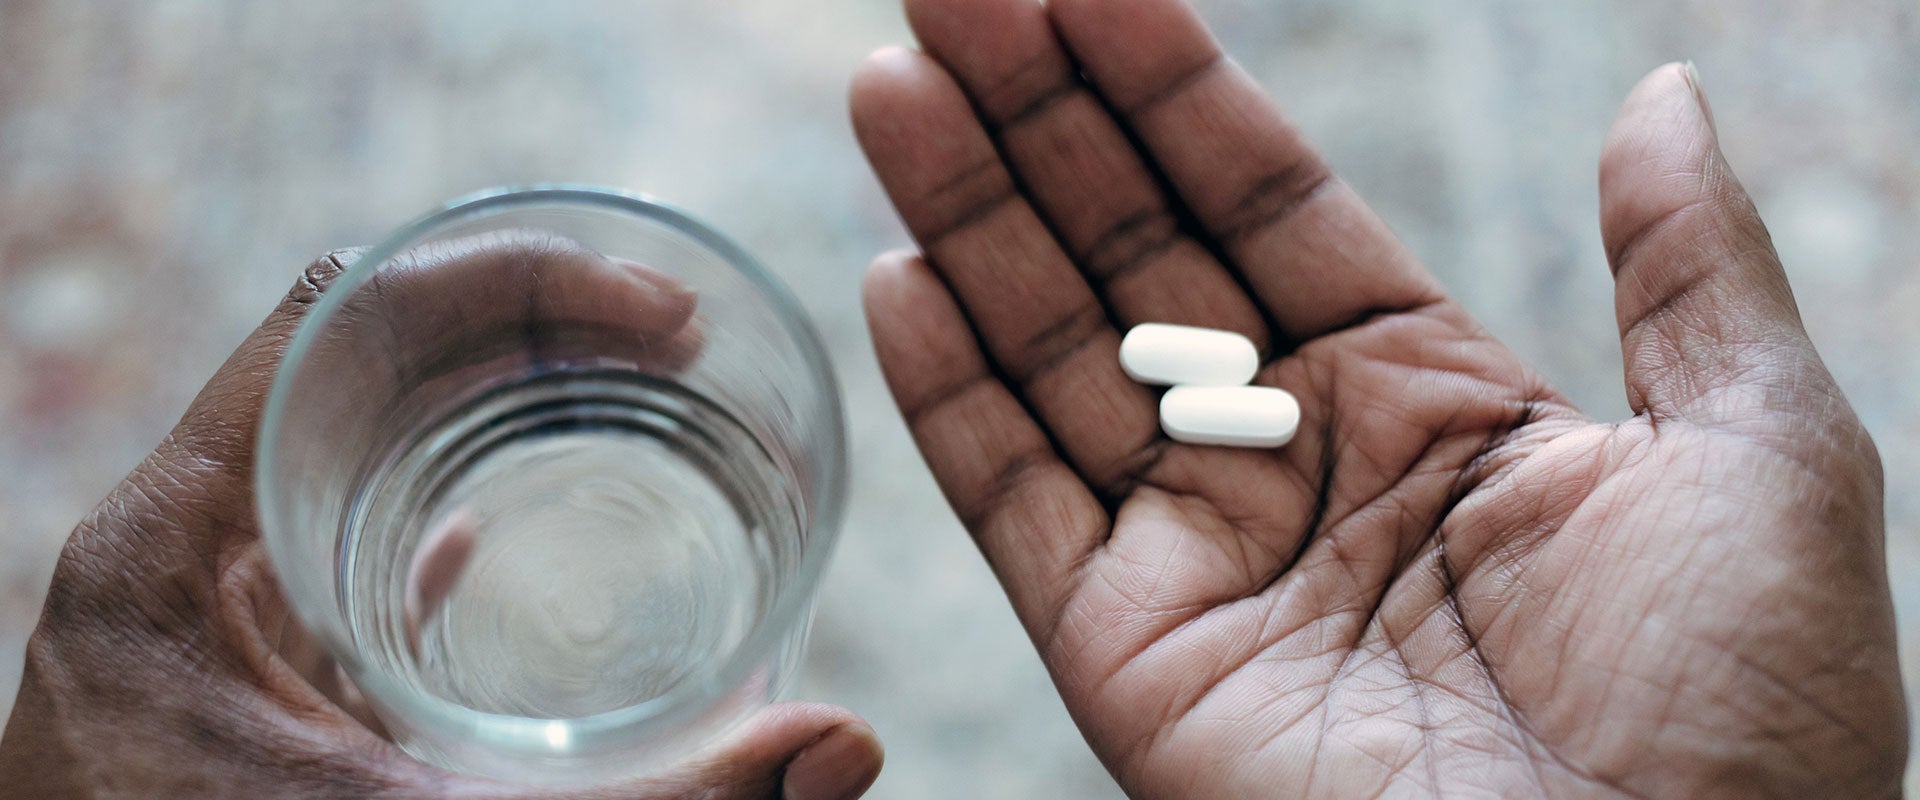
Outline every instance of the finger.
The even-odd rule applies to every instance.
[[[621,790],[605,793],[606,798],[678,798],[694,796],[731,800],[754,800],[774,796],[804,800],[849,800],[861,796],[878,776],[883,762],[883,750],[872,728],[850,712],[830,705],[792,703],[774,706],[762,712],[717,747],[677,767],[669,774],[644,780],[631,791]],[[584,797],[569,796],[569,800],[588,800]]]
[[[1104,309],[1015,184],[951,77],[929,57],[893,48],[873,55],[855,77],[851,100],[854,123],[869,160],[931,263],[957,298],[997,368],[1033,409],[1074,468],[1104,495],[1116,496],[1153,465],[1165,446],[1158,427],[1154,393],[1126,377],[1117,362],[1119,339]]]
[[[803,800],[850,800],[861,796],[879,775],[884,753],[876,734],[866,722],[845,709],[816,703],[783,703],[767,707],[717,743],[659,773],[641,778],[581,789],[531,789],[452,774],[420,764],[402,765],[413,774],[408,782],[426,785],[419,796],[481,798],[500,800],[661,800],[695,797],[717,800],[761,800],[770,796]]]
[[[341,306],[327,336],[315,344],[316,353],[334,345],[345,350],[337,358],[380,370],[393,385],[410,385],[499,357],[527,361],[530,366],[563,359],[583,339],[597,355],[619,355],[651,369],[681,357],[674,336],[686,330],[697,303],[695,293],[660,272],[628,260],[611,258],[560,237],[529,231],[512,231],[434,242],[406,251],[383,263]]]
[[[698,346],[698,327],[690,323],[696,302],[692,294],[666,275],[630,262],[616,262],[573,248],[529,248],[503,240],[440,249],[378,272],[378,288],[344,309],[343,325],[380,325],[385,335],[353,340],[352,351],[334,354],[368,371],[451,369],[445,354],[478,356],[472,342],[455,336],[491,325],[526,330],[529,319],[567,321],[606,326],[624,332],[636,351],[668,364],[684,362]],[[214,375],[155,454],[129,479],[158,487],[175,508],[220,518],[210,529],[221,533],[252,530],[252,506],[200,499],[245,496],[251,491],[252,458],[266,396],[287,343],[323,293],[359,254],[341,250],[313,262],[285,298]],[[367,347],[366,341],[406,343],[429,355],[414,356],[386,347]],[[344,328],[332,340],[347,342]]]
[[[1784,272],[1756,210],[1721,154],[1710,115],[1688,66],[1670,63],[1645,77],[1631,93],[1609,135],[1601,157],[1600,190],[1603,237],[1616,281],[1616,299],[1630,403],[1636,413],[1687,417],[1702,421],[1731,421],[1792,400],[1807,388],[1806,375],[1826,376],[1807,339]]]
[[[1084,275],[1123,323],[1168,322],[1233,330],[1251,338],[1263,353],[1268,351],[1267,323],[1234,277],[1185,230],[1144,161],[1098,99],[1081,80],[1054,33],[1043,6],[1030,0],[909,0],[907,16],[920,43],[960,82],[1029,197]]]
[[[254,530],[252,503],[233,503],[231,499],[251,497],[252,460],[266,395],[287,342],[320,296],[358,255],[354,250],[343,250],[328,254],[310,264],[279,304],[227,359],[192,402],[170,434],[127,480],[142,487],[138,497],[168,502],[176,513],[188,510],[213,524],[187,527],[221,535]]]
[[[438,522],[424,535],[416,547],[408,570],[404,596],[404,620],[408,647],[417,657],[419,653],[420,630],[436,615],[471,558],[479,529],[479,520],[468,510],[461,507]]]
[[[1053,0],[1047,7],[1063,41],[1095,87],[1135,133],[1195,217],[1216,240],[1285,336],[1301,342],[1383,314],[1416,309],[1443,300],[1437,283],[1345,182],[1341,182],[1250,76],[1226,58],[1193,10],[1182,0]]]
[[[1057,456],[1050,441],[1009,390],[990,372],[967,323],[944,286],[919,258],[898,252],[881,257],[868,272],[864,286],[865,310],[884,377],[920,450],[954,510],[978,542],[1029,630],[1044,641],[1043,631],[1053,624],[1077,564],[1099,544],[1106,514],[1078,478]],[[1050,531],[1045,539],[1024,532]]]
[[[697,306],[697,294],[667,275],[631,260],[609,257],[572,242],[543,234],[513,232],[432,243],[395,257],[370,279],[379,285],[366,294],[370,306],[386,312],[412,335],[428,334],[451,322],[469,330],[496,324],[525,325],[528,321],[588,323],[622,329],[641,339],[675,332],[687,323]]]

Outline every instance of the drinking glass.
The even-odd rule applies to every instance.
[[[817,584],[840,522],[846,470],[840,398],[821,342],[790,294],[740,246],[681,210],[604,188],[552,186],[477,194],[425,217],[355,258],[324,292],[289,347],[267,402],[256,477],[263,535],[280,582],[299,619],[339,665],[401,748],[428,762],[499,778],[543,783],[593,781],[639,772],[710,740],[777,696],[799,664]]]

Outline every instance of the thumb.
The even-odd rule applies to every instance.
[[[779,797],[785,800],[852,800],[861,796],[881,771],[883,751],[873,729],[846,709],[820,704],[790,703],[773,706],[753,718],[742,730],[712,750],[684,765],[678,774],[657,779],[656,794],[662,797],[698,796],[727,799]]]
[[[1683,418],[1700,424],[1734,426],[1765,419],[1772,412],[1806,409],[1809,390],[1824,389],[1831,400],[1839,397],[1805,334],[1787,279],[1757,211],[1724,158],[1697,74],[1690,63],[1664,65],[1640,81],[1624,104],[1603,148],[1599,178],[1602,233],[1616,282],[1616,310],[1621,332],[1629,402],[1637,415]]]
[[[539,800],[648,800],[695,797],[717,800],[761,800],[766,797],[787,800],[852,800],[861,796],[879,775],[883,759],[882,748],[872,728],[851,712],[828,704],[782,703],[763,710],[727,738],[662,773],[614,785],[583,790],[538,794]]]

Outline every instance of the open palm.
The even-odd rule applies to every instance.
[[[1615,275],[1632,419],[1598,423],[1573,407],[1479,326],[1326,166],[1179,0],[911,0],[907,14],[926,52],[883,50],[855,78],[852,115],[865,150],[924,253],[883,256],[866,283],[870,324],[892,390],[942,488],[992,564],[1090,743],[1130,793],[1160,797],[1470,793],[1853,796],[1897,794],[1906,733],[1883,562],[1878,456],[1808,342],[1765,229],[1720,155],[1695,79],[1679,65],[1659,69],[1634,90],[1601,158],[1602,225]],[[1283,450],[1236,450],[1174,444],[1158,431],[1155,391],[1128,381],[1115,360],[1121,331],[1150,320],[1227,328],[1253,337],[1267,360],[1256,382],[1291,390],[1304,407],[1301,434]]]

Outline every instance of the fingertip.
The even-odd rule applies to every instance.
[[[1670,62],[1651,71],[1640,79],[1629,92],[1609,131],[1603,151],[1603,175],[1632,166],[1632,157],[1645,154],[1645,148],[1660,141],[1662,136],[1692,133],[1706,125],[1703,98],[1686,62]]]
[[[986,366],[970,324],[942,280],[919,254],[906,249],[882,254],[864,277],[864,302],[870,336],[885,379],[903,408],[915,408],[951,383],[951,376],[985,371]]]
[[[960,83],[984,119],[1002,123],[1014,119],[1041,99],[1061,95],[1065,89],[1078,84],[1077,74],[1061,46],[1044,6],[1034,0],[907,0],[907,20],[928,54]]]
[[[882,69],[897,67],[903,64],[910,63],[918,59],[919,54],[914,48],[905,45],[891,44],[879,48],[870,53],[863,63],[863,67]]]
[[[1135,108],[1167,90],[1169,81],[1193,74],[1222,58],[1222,51],[1198,13],[1185,0],[1049,0],[1047,10],[1056,30],[1111,104],[1123,109]]]
[[[423,536],[412,556],[407,573],[403,604],[404,619],[408,647],[418,655],[420,629],[435,616],[466,568],[477,543],[480,521],[471,511],[463,507],[448,514]]]
[[[905,18],[916,37],[923,43],[928,42],[929,34],[937,35],[946,32],[949,21],[962,17],[970,7],[978,4],[967,0],[904,0],[902,6]]]
[[[1637,82],[1635,89],[1650,88],[1677,81],[1685,85],[1688,81],[1687,71],[1691,62],[1686,60],[1666,62],[1652,69]]]
[[[1653,221],[1665,219],[1701,201],[1711,193],[1733,189],[1732,182],[1716,171],[1717,143],[1695,79],[1686,63],[1672,62],[1655,69],[1642,78],[1629,93],[1608,135],[1600,157],[1599,180],[1602,232],[1616,270],[1626,250]]]
[[[848,95],[848,113],[857,139],[863,147],[870,150],[874,142],[885,137],[881,131],[891,113],[892,99],[898,92],[897,88],[910,66],[913,53],[905,47],[894,45],[881,48],[868,55],[856,68],[849,82]]]
[[[884,251],[877,256],[872,263],[872,268],[894,271],[910,268],[913,262],[920,258],[920,252],[910,247],[899,247]]]
[[[759,765],[776,768],[792,762],[807,750],[818,745],[837,732],[848,729],[853,737],[868,742],[865,746],[876,752],[879,748],[878,740],[870,725],[850,710],[829,704],[809,702],[785,702],[772,705],[758,712],[716,750],[718,762],[740,765]]]
[[[1689,103],[1695,101],[1696,93],[1687,62],[1669,62],[1651,70],[1637,81],[1628,94],[1625,111],[1649,112],[1668,107],[1681,108],[1675,103]]]
[[[849,108],[856,135],[871,152],[875,144],[908,142],[971,120],[970,110],[960,89],[942,65],[923,52],[900,46],[890,46],[874,52],[858,67],[850,83]],[[966,110],[964,117],[942,112],[953,108]]]
[[[902,327],[895,324],[912,309],[928,310],[928,301],[938,299],[930,294],[929,280],[938,285],[918,251],[902,248],[884,252],[875,258],[866,271],[862,283],[863,305],[876,335]]]
[[[782,780],[782,796],[788,800],[848,800],[862,796],[878,777],[884,764],[884,750],[875,731],[863,721],[856,719],[824,732],[817,740],[803,748],[788,764]]]
[[[1690,59],[1682,63],[1683,75],[1710,130],[1714,130],[1716,125],[1711,105],[1708,101],[1698,70],[1694,62]]]
[[[1048,0],[1045,4],[1046,9],[1051,18],[1062,25],[1077,25],[1089,21],[1087,15],[1092,12],[1097,12],[1105,3],[1098,0],[1094,2],[1083,2],[1079,0]]]
[[[807,702],[803,700],[787,700],[762,709],[754,718],[757,725],[778,731],[806,731],[806,739],[815,739],[830,729],[851,723],[866,725],[866,720],[844,708],[823,702]]]
[[[911,48],[899,45],[889,45],[876,50],[865,57],[855,69],[849,85],[849,108],[856,126],[871,119],[870,112],[876,108],[876,103],[894,94],[898,86],[913,75],[924,56]]]
[[[963,44],[974,38],[970,34],[982,32],[984,28],[995,23],[997,0],[905,0],[903,7],[907,21],[916,38],[927,51],[944,61],[950,61]]]
[[[878,293],[884,293],[907,277],[906,273],[914,268],[914,262],[920,258],[919,253],[911,248],[896,248],[881,253],[872,260],[863,276],[863,292],[870,301]]]
[[[684,282],[657,269],[629,259],[609,256],[608,261],[631,277],[647,293],[634,324],[641,330],[650,333],[669,333],[679,330],[689,324],[698,308],[699,292]]]
[[[910,305],[913,252],[905,250],[893,250],[881,254],[872,261],[862,278],[862,302],[871,332],[878,344],[884,344],[883,338],[899,328],[897,310]]]
[[[1017,52],[991,52],[996,48],[1003,48],[1009,43],[1006,35],[1021,28],[1020,12],[1027,11],[1044,14],[1041,5],[1033,0],[905,0],[904,9],[910,27],[926,50],[944,62],[951,63],[955,59],[991,62],[994,55],[1019,57]]]

